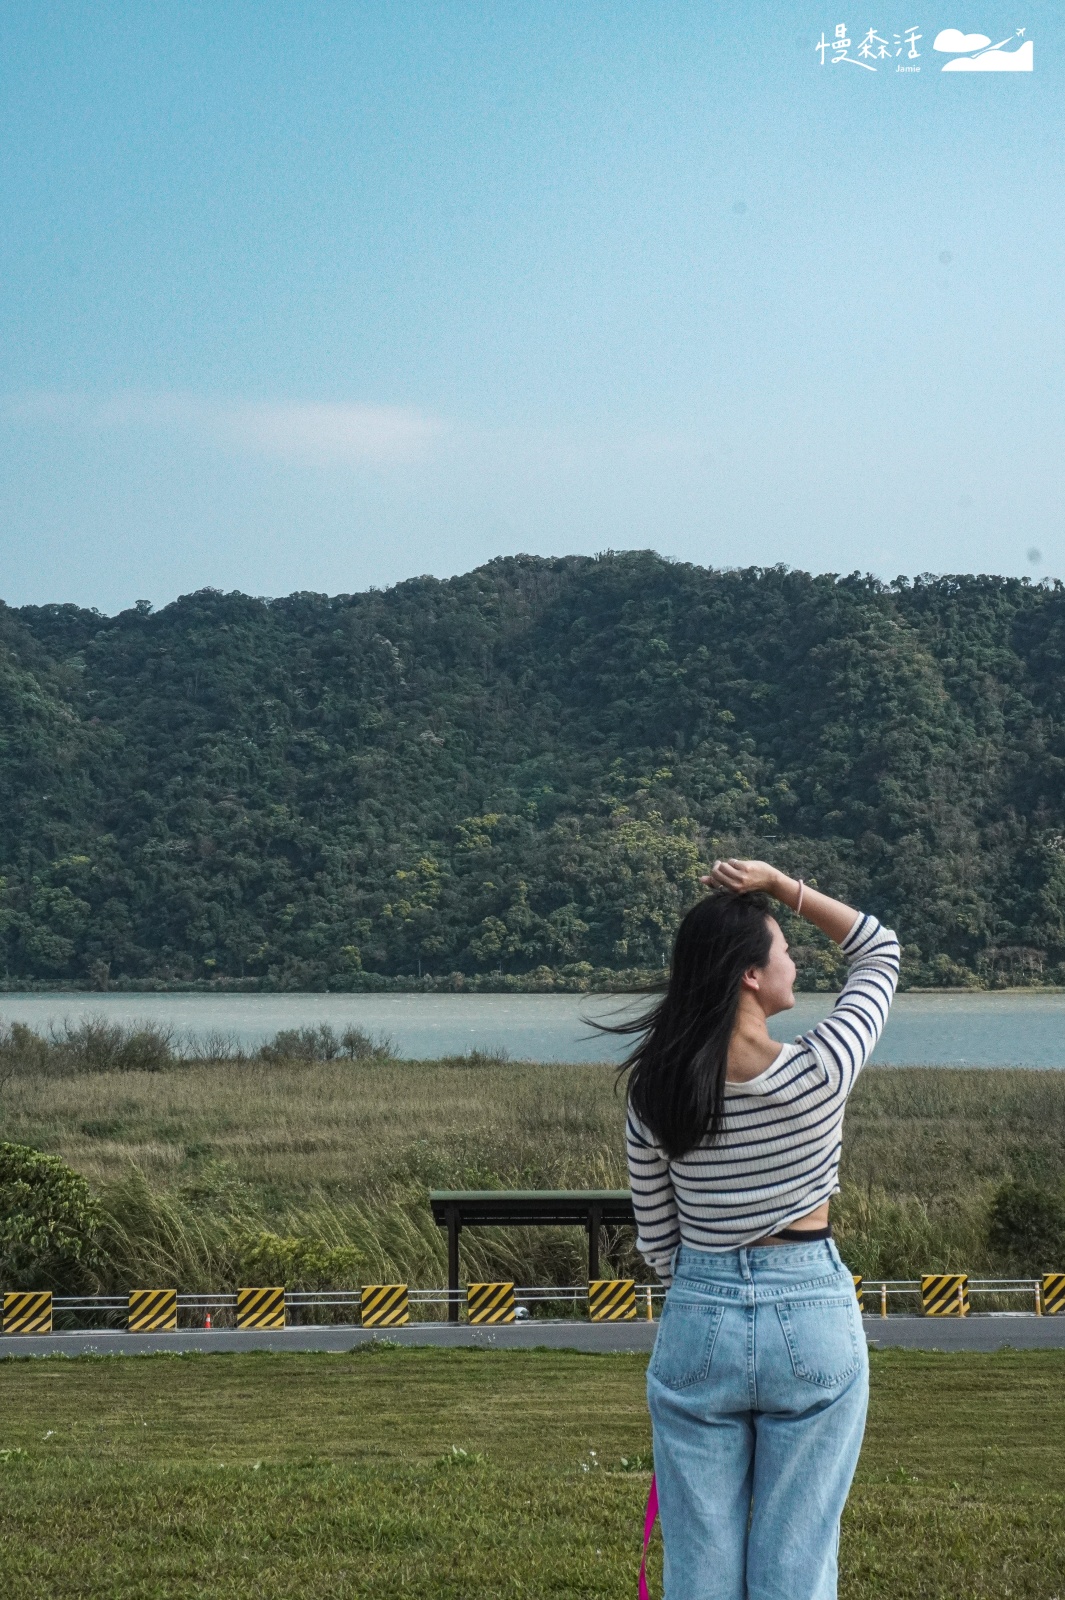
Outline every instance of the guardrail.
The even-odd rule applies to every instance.
[[[638,1284],[629,1279],[606,1279],[578,1285],[517,1286],[511,1282],[469,1284],[466,1289],[412,1288],[405,1284],[368,1285],[356,1290],[288,1290],[278,1287],[191,1293],[159,1288],[135,1290],[126,1295],[57,1296],[45,1291],[17,1291],[3,1294],[3,1333],[48,1333],[59,1325],[72,1331],[117,1328],[152,1332],[194,1327],[283,1328],[287,1326],[399,1326],[415,1321],[457,1320],[464,1307],[469,1322],[521,1322],[540,1313],[605,1320],[652,1319],[666,1292],[660,1284]],[[864,1315],[919,1314],[934,1316],[1065,1314],[1065,1274],[1048,1274],[1040,1278],[970,1278],[964,1274],[936,1274],[913,1280],[853,1279]]]
[[[1041,1278],[1023,1279],[992,1278],[975,1279],[963,1274],[951,1275],[929,1275],[938,1279],[949,1277],[954,1278],[953,1296],[963,1296],[964,1314],[980,1314],[979,1306],[970,1306],[975,1297],[991,1297],[1015,1301],[1017,1311],[1026,1311],[1034,1315],[1053,1315],[1065,1308],[1059,1305],[1057,1295],[1047,1288],[1047,1283],[1061,1275],[1047,1275]],[[928,1311],[929,1277],[912,1280],[864,1280],[861,1285],[864,1314],[890,1315],[893,1308],[897,1314],[956,1314],[957,1299],[948,1299],[950,1311],[934,1312]]]
[[[362,1307],[362,1289],[354,1290],[285,1290],[284,1301],[286,1314],[311,1312],[317,1309],[333,1314],[345,1310],[352,1312],[351,1325],[359,1324]],[[529,1316],[538,1307],[579,1312],[589,1304],[589,1285],[513,1287],[518,1320],[523,1310]],[[212,1327],[220,1314],[227,1324],[235,1320],[238,1301],[237,1290],[202,1293],[177,1293],[178,1320],[185,1326],[202,1325],[204,1318],[210,1315]],[[52,1296],[53,1313],[102,1313],[125,1326],[129,1301],[128,1295],[96,1296]],[[442,1288],[408,1288],[407,1297],[411,1308],[467,1309],[467,1290],[452,1292]],[[638,1306],[645,1315],[664,1299],[665,1290],[661,1284],[633,1284]],[[301,1325],[315,1325],[299,1316]]]
[[[105,1329],[170,1331],[177,1327],[269,1327],[330,1325],[397,1326],[413,1319],[431,1321],[455,1317],[465,1308],[471,1320],[483,1320],[470,1310],[468,1290],[424,1289],[395,1284],[351,1290],[249,1290],[184,1293],[171,1290],[137,1290],[125,1295],[53,1295],[43,1291],[10,1292],[3,1295],[3,1333],[52,1333],[58,1324],[70,1331]],[[540,1310],[577,1316],[589,1306],[589,1285],[521,1287],[502,1283],[477,1287],[508,1289],[513,1314],[504,1320],[526,1320]],[[660,1283],[637,1285],[631,1280],[606,1280],[612,1287],[625,1285],[632,1293],[632,1307],[625,1312],[629,1319],[638,1311],[650,1321],[665,1292]],[[241,1299],[252,1293],[274,1318],[241,1318]],[[377,1290],[396,1291],[384,1297],[384,1315],[376,1315],[382,1296]],[[369,1315],[367,1296],[371,1294],[375,1314]],[[402,1311],[395,1315],[396,1303],[402,1301]]]

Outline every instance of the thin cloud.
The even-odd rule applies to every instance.
[[[241,453],[251,453],[299,464],[325,466],[392,464],[414,461],[446,430],[440,420],[413,408],[337,402],[226,402],[178,393],[156,392],[130,392],[104,397],[49,393],[12,397],[2,404],[2,414],[10,423],[109,431],[143,431],[196,437]]]
[[[408,408],[332,403],[299,403],[295,404],[252,404],[231,408],[221,419],[224,428],[239,446],[282,458],[326,465],[330,464],[408,461],[420,455],[424,447],[443,431],[440,421]]]

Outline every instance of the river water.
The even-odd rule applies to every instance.
[[[149,1021],[171,1027],[181,1040],[222,1035],[251,1050],[283,1029],[328,1022],[338,1034],[353,1023],[373,1035],[388,1035],[403,1058],[427,1059],[479,1049],[503,1049],[516,1059],[595,1061],[619,1059],[627,1042],[595,1033],[584,1019],[618,1017],[645,1003],[617,996],[521,995],[337,995],[310,993],[272,995],[0,993],[0,1021],[24,1021],[39,1031],[92,1015],[124,1022]],[[1053,1069],[1065,1068],[1065,993],[899,995],[873,1060],[892,1065],[1024,1066]],[[800,995],[794,1010],[771,1023],[773,1035],[784,1041],[812,1025],[831,1009],[831,995]]]

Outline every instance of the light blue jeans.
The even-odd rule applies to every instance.
[[[835,1600],[840,1520],[860,1451],[868,1400],[868,1352],[851,1276],[831,1240],[797,1245],[749,1247],[720,1254],[680,1247],[647,1377],[665,1557],[665,1600]]]

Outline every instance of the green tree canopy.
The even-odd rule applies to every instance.
[[[1065,977],[1065,590],[1021,580],[963,576],[882,582],[773,569],[715,572],[639,552],[591,558],[506,558],[449,581],[419,578],[382,592],[265,600],[201,590],[154,614],[137,607],[111,618],[70,606],[0,608],[0,955],[7,981],[248,981],[276,987],[353,988],[387,977],[580,974],[658,968],[706,861],[725,851],[763,854],[891,920],[904,940],[906,982],[1003,983]],[[808,984],[834,981],[833,958],[801,930],[789,930]]]
[[[100,1264],[99,1231],[101,1218],[86,1181],[57,1157],[20,1144],[0,1143],[0,1287],[6,1290],[33,1289],[76,1292],[89,1284],[94,1271]]]

